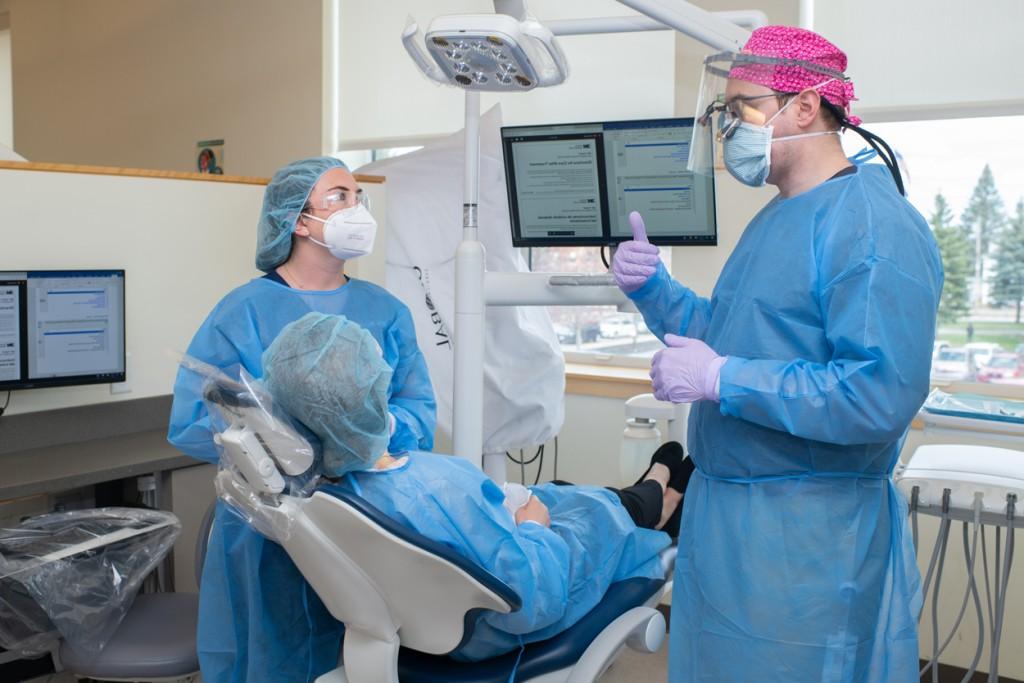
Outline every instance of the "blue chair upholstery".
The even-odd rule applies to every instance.
[[[629,579],[611,585],[602,602],[572,627],[551,639],[527,645],[516,670],[516,680],[528,680],[544,674],[569,667],[576,663],[601,631],[627,610],[642,605],[662,587],[664,580],[640,579]],[[519,656],[518,651],[480,662],[461,662],[446,656],[432,656],[403,648],[400,652],[398,666],[400,680],[404,683],[431,683],[442,680],[451,683],[507,683]]]

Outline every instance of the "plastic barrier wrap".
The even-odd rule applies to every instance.
[[[1020,424],[1024,424],[1024,402],[987,396],[965,393],[950,394],[935,388],[929,395],[923,407],[925,411],[934,414]]]
[[[180,363],[206,378],[203,394],[220,456],[218,475],[215,482],[218,497],[244,518],[253,529],[272,540],[281,542],[291,534],[291,518],[278,508],[281,494],[288,495],[294,505],[309,497],[321,480],[319,442],[311,432],[275,407],[273,400],[264,385],[240,368],[222,370],[185,355]],[[272,460],[273,466],[264,471],[259,463],[265,456]],[[234,451],[227,446],[232,443],[237,445]]]
[[[129,508],[102,508],[44,515],[28,519],[17,528],[0,529],[0,646],[27,656],[44,653],[53,647],[57,638],[63,638],[69,645],[82,652],[98,652],[107,644],[130,607],[144,578],[152,572],[171,549],[180,532],[179,520],[169,512]]]

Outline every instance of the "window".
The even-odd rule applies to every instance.
[[[599,362],[627,365],[648,366],[650,357],[663,346],[647,328],[641,315],[635,312],[621,312],[614,306],[553,306],[548,308],[560,345],[568,360],[583,362]],[[599,250],[593,247],[544,247],[529,249],[528,262],[533,272],[602,274],[606,269]],[[661,248],[662,258],[668,266],[669,248]]]
[[[360,150],[340,151],[334,155],[341,160],[351,169],[355,170],[362,166],[379,160],[386,159],[398,156],[421,149],[423,146],[410,146],[406,147],[400,147]]]
[[[0,144],[13,149],[13,104],[12,81],[11,43],[11,32],[9,28],[9,13],[0,12]]]
[[[548,308],[560,345],[568,360],[593,363],[609,363],[647,367],[651,356],[663,346],[648,329],[639,313],[619,311],[616,306],[554,306]],[[533,272],[599,274],[607,271],[598,249],[593,247],[546,247],[525,250],[524,256]],[[344,151],[335,154],[353,170],[371,162],[405,154],[421,148],[421,146]],[[670,265],[671,248],[662,248],[661,255],[666,267]]]
[[[972,381],[1024,385],[1024,376],[1016,359],[1024,359],[1024,325],[1021,318],[1024,299],[1024,166],[1020,162],[1019,138],[1024,116],[1012,116],[873,124],[865,126],[885,139],[903,159],[909,199],[930,223],[943,259],[945,279],[933,356],[932,381]],[[859,135],[847,133],[843,140],[850,155],[861,147]]]

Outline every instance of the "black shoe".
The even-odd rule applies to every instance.
[[[689,482],[692,475],[696,468],[692,458],[684,457],[674,470],[670,469],[672,472],[668,486],[682,494],[685,494]]]
[[[690,479],[695,469],[695,465],[691,459],[686,457],[684,450],[678,442],[671,441],[664,444],[658,448],[652,456],[651,464],[661,464],[667,467],[670,472],[668,487],[684,495]],[[678,505],[661,530],[668,534],[673,539],[677,539],[679,535],[684,500],[680,500]],[[650,470],[650,466],[637,484],[645,478]]]
[[[668,486],[680,492],[684,492],[686,485],[693,470],[692,465],[686,458],[684,449],[678,442],[670,441],[661,445],[652,455],[649,466],[633,486],[640,485],[649,474],[654,464],[661,464],[668,468],[670,472]],[[680,467],[683,463],[687,463],[689,469]]]

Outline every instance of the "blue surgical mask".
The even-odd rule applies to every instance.
[[[757,126],[741,121],[730,136],[723,141],[723,156],[725,167],[734,178],[745,185],[756,187],[764,186],[770,171],[770,162],[773,126]]]

